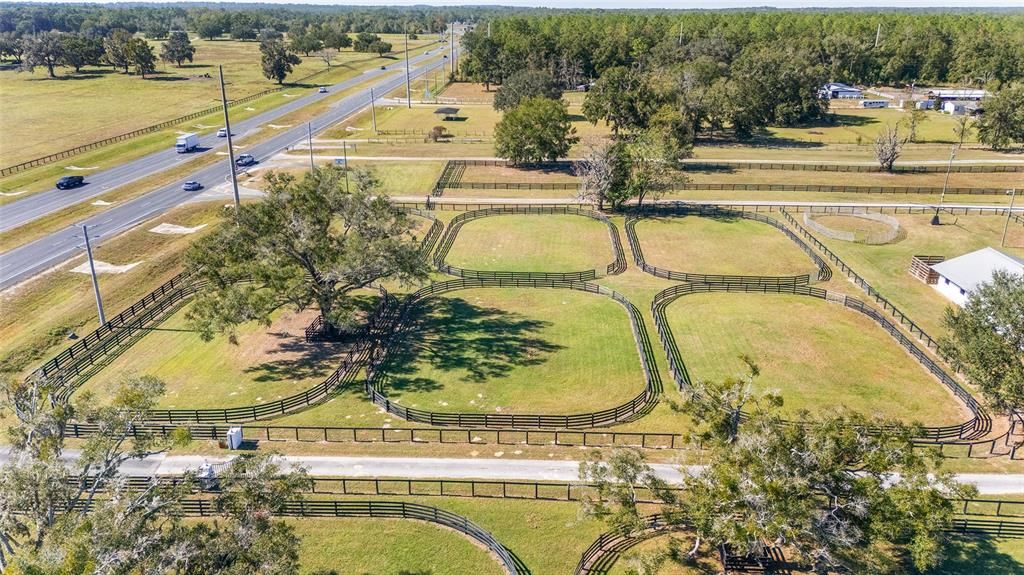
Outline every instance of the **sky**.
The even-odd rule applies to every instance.
[[[703,9],[757,7],[794,8],[821,7],[831,8],[854,7],[902,8],[925,7],[969,8],[990,7],[1015,7],[1024,9],[1024,0],[983,0],[972,2],[968,0],[692,0],[686,1],[668,0],[452,0],[239,0],[279,4],[365,5],[386,5],[393,6],[426,5],[440,6],[449,5],[479,5],[534,6],[557,8],[676,8],[699,8]],[[77,3],[84,2],[106,3],[117,0],[72,0]],[[177,0],[130,0],[134,2],[164,2]],[[62,0],[39,0],[53,2]]]

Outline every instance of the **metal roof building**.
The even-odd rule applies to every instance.
[[[1024,261],[989,247],[987,247],[930,266],[939,276],[938,282],[932,286],[957,305],[963,305],[969,294],[981,284],[990,281],[995,271],[1002,270],[1012,273],[1024,275]]]

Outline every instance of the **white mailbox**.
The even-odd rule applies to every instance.
[[[241,427],[231,427],[227,432],[227,447],[232,450],[240,448],[243,440],[243,433]]]

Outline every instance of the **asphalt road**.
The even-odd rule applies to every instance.
[[[117,204],[73,226],[19,247],[0,255],[0,289],[4,289],[58,264],[81,251],[80,224],[87,224],[90,229],[90,240],[95,235],[94,246],[139,223],[190,199],[196,193],[181,191],[183,181],[195,180],[210,186],[224,182],[229,172],[225,155],[224,161],[201,169],[163,187],[121,204]],[[87,177],[88,185],[73,191],[50,190],[0,207],[0,231],[4,231],[51,212],[88,199],[111,189],[172,167],[197,155],[176,154],[170,141],[168,149]],[[310,122],[314,133],[350,116],[366,106],[369,100],[369,88],[340,100]],[[403,62],[398,59],[384,71],[375,69],[328,89],[343,90],[377,76],[387,76],[372,87],[376,94],[383,95],[405,84]],[[268,158],[307,137],[306,125],[286,129],[266,140],[244,148],[241,152],[252,154],[258,160]],[[262,124],[273,120],[325,97],[312,89],[310,94],[232,126],[232,132],[240,136]],[[443,48],[412,59],[419,66],[411,71],[413,77],[439,69],[448,62],[440,56],[448,51]],[[200,139],[200,145],[207,148],[202,154],[215,153],[227,143],[211,135]]]
[[[281,456],[285,466],[304,466],[310,475],[318,477],[350,477],[418,479],[473,479],[574,482],[579,480],[579,461],[567,460],[535,460],[488,458],[353,457],[340,456]],[[160,454],[141,460],[128,461],[121,468],[122,474],[139,476],[179,475],[186,471],[195,470],[203,463],[224,464],[233,456],[221,455],[173,455]],[[955,473],[957,480],[977,486],[981,494],[1024,494],[1024,474]],[[682,480],[682,468],[673,464],[651,464],[655,473],[667,482],[678,483]],[[71,464],[78,458],[78,450],[65,450],[63,459]],[[0,448],[0,464],[8,460],[9,446]],[[688,466],[685,470],[689,473],[700,472],[702,466]]]

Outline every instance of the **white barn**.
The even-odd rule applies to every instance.
[[[988,247],[931,265],[932,270],[938,274],[938,281],[932,286],[954,303],[962,306],[970,293],[983,283],[990,281],[995,271],[1001,270],[1024,275],[1024,261],[989,247]]]
[[[849,85],[837,82],[833,82],[827,84],[819,90],[820,97],[831,99],[861,99],[864,93],[859,89]]]

